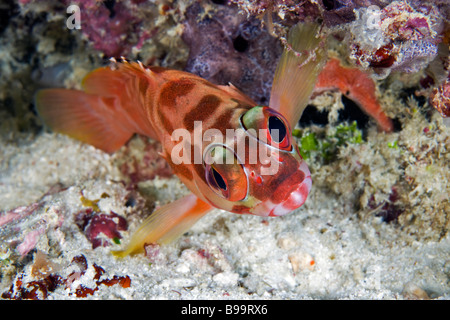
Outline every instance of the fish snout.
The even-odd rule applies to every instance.
[[[290,194],[286,200],[280,203],[273,207],[273,208],[270,212],[269,216],[281,216],[286,214],[302,206],[306,200],[309,193],[311,189],[312,184],[312,180],[309,174],[298,187]]]
[[[312,185],[312,181],[310,172],[308,167],[304,161],[301,161],[298,170],[302,171],[304,177],[302,181],[298,183],[298,185],[287,194],[282,201],[278,201],[274,202],[273,199],[268,199],[256,206],[253,212],[254,214],[264,216],[281,216],[291,212],[296,209],[302,206],[306,200],[311,189]]]

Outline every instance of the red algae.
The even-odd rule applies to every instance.
[[[83,232],[92,244],[93,249],[94,249],[100,246],[109,246],[110,242],[103,238],[102,239],[101,233],[110,239],[121,239],[122,237],[119,231],[126,231],[128,227],[126,219],[119,215],[111,211],[110,214],[100,213],[95,212],[91,207],[78,212],[75,216],[75,219],[78,226]]]
[[[400,198],[397,188],[393,187],[391,193],[386,201],[382,203],[376,203],[373,195],[369,200],[368,206],[372,209],[376,210],[376,215],[382,218],[383,221],[388,223],[393,222],[398,222],[398,217],[406,210],[398,203]]]
[[[88,268],[88,262],[84,255],[80,255],[73,258],[69,266],[74,266],[80,271],[73,271],[66,279],[55,273],[50,274],[42,279],[25,282],[24,279],[25,272],[18,275],[15,281],[10,287],[8,291],[2,293],[1,298],[5,299],[20,300],[26,299],[33,300],[38,300],[45,299],[58,288],[64,286],[69,289],[73,284],[75,280],[85,276]],[[131,279],[128,275],[122,276],[115,275],[111,278],[101,279],[106,272],[104,268],[94,263],[92,267],[96,270],[92,280],[95,280],[95,287],[90,287],[80,284],[68,295],[74,295],[80,298],[85,298],[89,295],[93,295],[99,290],[101,285],[110,286],[119,285],[123,288],[127,288],[131,287]]]
[[[80,285],[76,290],[75,294],[77,297],[81,297],[85,298],[89,295],[93,295],[98,290],[100,285],[105,285],[109,287],[118,284],[123,288],[127,288],[131,286],[131,280],[128,275],[124,276],[120,276],[114,275],[112,279],[107,279],[99,280],[106,271],[101,267],[94,263],[93,266],[96,272],[93,278],[96,282],[96,288],[91,288]]]
[[[128,189],[134,189],[139,182],[151,180],[157,176],[163,178],[169,178],[174,174],[169,164],[158,154],[161,150],[161,145],[157,142],[143,137],[139,137],[139,140],[135,141],[138,146],[128,144],[119,152],[121,156],[119,167],[121,173],[126,178],[129,185]],[[138,150],[142,152],[137,156],[132,156],[135,154],[129,150]]]
[[[21,274],[11,286],[9,290],[1,294],[2,299],[24,300],[22,299],[35,300],[46,299],[51,292],[55,291],[58,286],[63,283],[63,279],[60,276],[52,274],[41,280],[33,281],[27,283],[23,283],[23,274]]]

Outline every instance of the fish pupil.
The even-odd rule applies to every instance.
[[[213,168],[211,168],[213,175],[218,187],[223,190],[225,191],[227,190],[227,186],[223,178],[218,171]]]
[[[268,120],[268,126],[269,132],[274,142],[279,143],[283,141],[286,136],[287,132],[286,126],[284,124],[278,117],[274,116],[270,116]],[[278,135],[274,135],[273,131],[278,129]]]

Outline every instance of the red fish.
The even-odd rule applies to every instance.
[[[145,243],[165,243],[181,235],[199,219],[215,207],[240,214],[253,214],[263,216],[278,216],[283,215],[299,207],[304,203],[311,188],[311,178],[309,170],[292,138],[291,129],[298,121],[307,103],[325,56],[322,41],[317,35],[319,26],[312,24],[296,25],[290,32],[287,49],[280,60],[273,85],[270,106],[259,106],[232,85],[218,86],[190,73],[158,67],[144,67],[141,63],[115,62],[111,66],[97,69],[87,75],[82,84],[84,91],[61,89],[45,89],[36,94],[36,105],[38,112],[48,126],[54,130],[90,144],[107,152],[113,152],[124,144],[136,133],[148,136],[161,142],[163,150],[161,154],[170,164],[174,172],[193,193],[154,211],[135,233],[126,249],[115,254],[121,256],[142,251]]]

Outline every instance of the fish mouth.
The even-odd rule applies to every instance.
[[[253,213],[256,215],[265,216],[282,216],[293,211],[303,205],[307,198],[312,186],[312,181],[309,169],[304,161],[303,161],[299,168],[299,170],[303,171],[306,176],[302,182],[298,186],[295,190],[293,190],[285,200],[279,203],[273,203],[270,199],[258,205],[255,209]]]
[[[298,208],[304,204],[311,189],[312,183],[311,176],[307,176],[303,181],[298,187],[298,188],[293,191],[285,201],[278,204],[274,204],[273,208],[269,211],[269,216],[282,216]]]

